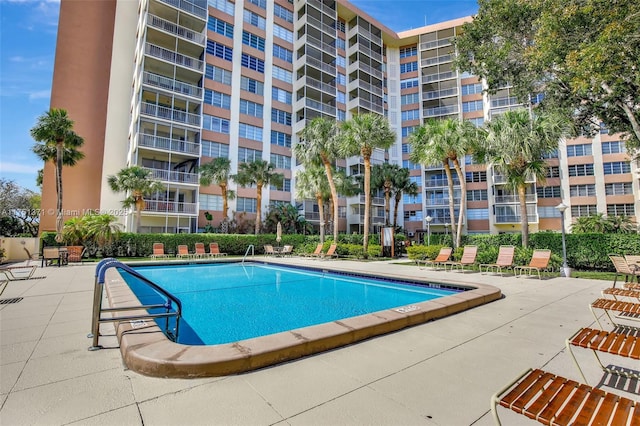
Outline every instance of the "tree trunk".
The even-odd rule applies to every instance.
[[[332,174],[331,163],[324,157],[322,157],[322,161],[324,165],[327,176],[328,182],[330,189],[332,199],[333,207],[333,238],[335,243],[339,242],[338,241],[338,222],[339,210],[337,190],[335,184]]]
[[[325,234],[325,228],[324,207],[324,203],[322,197],[323,196],[319,193],[316,194],[316,198],[318,205],[319,216],[320,238],[320,242],[324,244]]]
[[[56,235],[55,240],[59,243],[63,241],[62,231],[63,227],[63,213],[62,209],[63,203],[62,176],[64,141],[58,141],[56,145],[56,181],[57,201],[56,224]]]
[[[447,176],[448,188],[449,204],[451,227],[452,238],[454,249],[457,247],[457,234],[453,225],[453,221],[455,220],[455,212],[454,195],[453,178],[450,167],[449,168],[448,160],[444,160],[443,164],[446,176]]]
[[[262,191],[263,183],[258,181],[257,186],[257,200],[256,213],[255,230],[255,234],[258,235],[260,231],[261,223],[261,209]]]
[[[368,256],[368,243],[370,220],[370,215],[371,197],[370,188],[371,170],[370,155],[363,155],[364,165],[364,183],[365,201],[364,224],[363,243],[364,257],[367,258]]]
[[[401,194],[402,193],[398,192],[395,197],[394,214],[393,224],[394,228],[397,227],[397,219],[399,206],[401,199]]]
[[[615,103],[623,110],[629,121],[632,127],[633,132],[638,140],[640,141],[640,124],[637,120],[634,114],[633,107],[629,105],[622,101],[620,101]],[[602,83],[601,86],[609,95],[613,94],[613,90],[606,83]]]
[[[385,196],[385,225],[388,226],[390,225],[390,209],[391,189],[390,187],[391,183],[389,182],[385,182],[384,186]]]
[[[221,190],[223,201],[223,217],[222,222],[226,221],[228,217],[228,210],[227,189],[227,184],[225,183],[219,183]]]
[[[145,205],[144,198],[140,195],[136,195],[135,207],[136,209],[136,226],[135,233],[138,233],[141,223],[141,211],[144,209]]]
[[[459,212],[458,220],[455,246],[460,248],[461,242],[462,229],[463,221],[464,216],[465,218],[466,195],[466,182],[460,166],[459,160],[456,157],[453,162],[456,173],[459,178],[461,187],[461,198]]]
[[[528,237],[529,235],[528,218],[526,206],[526,187],[523,183],[517,187],[521,214],[521,225],[522,245],[524,248],[528,248]]]

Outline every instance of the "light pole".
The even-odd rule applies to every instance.
[[[566,277],[570,277],[570,272],[567,263],[566,243],[565,234],[565,225],[564,221],[565,211],[567,210],[568,206],[563,203],[561,203],[555,207],[560,213],[561,222],[562,242],[563,260],[563,264],[561,272],[561,276]]]
[[[430,224],[433,219],[431,216],[427,215],[425,219],[426,221],[427,227],[428,245],[430,245]]]

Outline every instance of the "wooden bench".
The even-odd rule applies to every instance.
[[[620,326],[613,319],[609,311],[618,312],[615,316],[617,318],[640,321],[640,303],[627,302],[609,299],[599,298],[590,305],[591,311],[600,327],[603,328],[594,309],[600,309],[604,310],[609,319],[614,326]]]

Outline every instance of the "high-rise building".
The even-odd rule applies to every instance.
[[[218,186],[201,187],[197,168],[217,157],[229,157],[234,173],[240,163],[261,159],[272,162],[285,177],[282,185],[264,189],[262,212],[279,203],[294,203],[311,223],[319,223],[315,200],[296,200],[294,171],[298,169],[291,148],[296,142],[298,132],[312,119],[319,116],[344,122],[355,114],[370,112],[385,115],[398,138],[390,150],[373,152],[372,164],[388,162],[406,167],[421,190],[418,196],[404,196],[398,217],[411,237],[420,238],[428,226],[431,232],[445,233],[452,222],[449,212],[447,180],[442,166],[426,167],[409,162],[408,136],[424,119],[448,117],[469,120],[479,126],[499,113],[522,106],[507,88],[488,97],[479,78],[455,70],[453,40],[470,16],[397,34],[345,0],[107,0],[93,3],[62,0],[51,106],[68,110],[77,132],[85,138],[85,159],[64,171],[64,208],[66,218],[92,210],[116,214],[130,231],[135,222],[133,213],[120,207],[125,194],[111,192],[106,178],[131,165],[146,167],[165,189],[147,198],[139,232],[196,232],[206,226],[205,212],[212,213],[214,226],[222,221],[222,197]],[[560,229],[558,206],[562,201],[570,207],[567,219],[599,212],[612,215],[636,216],[640,206],[638,165],[631,162],[620,139],[603,129],[594,137],[561,141],[559,151],[549,158],[549,177],[543,185],[533,179],[527,193],[527,212],[532,230]],[[465,233],[519,232],[520,209],[516,195],[505,187],[503,177],[467,156],[464,163],[467,196]],[[361,232],[364,213],[364,196],[341,199],[338,226],[342,232]],[[232,185],[237,195],[229,204],[236,217],[256,218],[256,190]],[[56,195],[53,166],[45,165],[42,205],[44,211],[55,208]],[[382,192],[373,197],[372,222],[374,229],[384,224],[384,200]],[[352,176],[363,172],[363,158],[353,157],[336,164]],[[55,229],[55,214],[41,218],[41,230]],[[453,199],[460,208],[460,182],[455,182]]]

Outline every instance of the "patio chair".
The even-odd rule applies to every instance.
[[[23,249],[26,253],[28,258],[28,260],[27,264],[30,264],[30,261],[33,260],[40,260],[41,257],[39,253],[33,253],[33,254],[25,247],[23,247]]]
[[[37,267],[36,265],[26,265],[22,266],[9,266],[0,268],[0,273],[4,273],[4,274],[8,281],[25,280],[32,279],[35,272]],[[36,278],[41,278],[40,276]]]
[[[637,269],[634,263],[633,269],[625,258],[624,256],[618,255],[608,255],[613,264],[616,270],[616,274],[614,280],[613,287],[615,287],[619,276],[624,275],[625,278],[624,283],[632,282],[637,277],[636,273]]]
[[[460,261],[452,261],[444,262],[445,270],[448,265],[453,272],[454,266],[463,271],[465,266],[471,266],[475,265],[476,261],[478,247],[474,245],[468,245],[464,247],[463,254]]]
[[[618,425],[637,424],[637,419],[640,414],[640,401],[636,401],[583,384],[537,369],[529,369],[491,397],[491,409],[496,425],[501,425],[497,409],[498,405],[524,415],[546,425],[592,425]]]
[[[164,247],[164,243],[153,243],[153,251],[150,257],[153,259],[165,258],[169,257],[169,255],[165,253]]]
[[[337,248],[337,244],[333,243],[335,244],[331,244],[327,252],[321,252],[320,257],[320,258],[325,260],[331,258],[336,257],[337,259],[338,255],[339,254],[335,253]]]
[[[291,256],[293,252],[293,246],[291,245],[285,245],[282,249],[279,254],[284,257],[287,256]]]
[[[599,309],[603,310],[614,327],[623,326],[615,322],[612,317],[611,312],[617,312],[613,315],[615,318],[629,320],[640,321],[640,303],[627,302],[603,298],[599,298],[590,304],[590,309],[600,328],[603,328],[597,315],[594,309]]]
[[[220,252],[218,243],[214,242],[212,243],[210,243],[210,252],[214,257],[223,256],[227,256],[227,253],[222,253]]]
[[[189,258],[193,256],[193,254],[188,251],[188,246],[186,245],[178,245],[177,250],[178,248],[178,253],[176,254],[176,258],[185,258],[185,257]]]
[[[204,243],[195,243],[195,251],[193,255],[193,257],[200,258],[211,257],[211,253],[206,253],[204,245]]]
[[[529,264],[525,266],[514,266],[514,272],[516,276],[520,275],[521,276],[526,272],[531,276],[533,272],[537,272],[538,278],[541,279],[541,271],[547,270],[551,256],[551,250],[545,249],[538,249],[534,251],[532,257]],[[518,275],[518,271],[520,272]]]
[[[489,272],[490,269],[495,269],[495,272],[503,275],[503,269],[513,269],[513,265],[515,254],[515,246],[509,245],[500,246],[496,262],[492,264],[482,264],[479,266],[480,272],[484,266],[485,268],[485,272]]]
[[[318,257],[321,255],[323,246],[323,243],[318,243],[313,253],[307,253],[303,255],[306,257]]]
[[[608,296],[606,295],[612,296],[614,300],[620,300],[617,298],[624,298],[633,299],[629,301],[636,303],[640,303],[640,289],[636,290],[637,289],[629,289],[617,288],[613,287],[609,288],[603,290],[602,293],[603,297]]]
[[[42,262],[41,266],[44,267],[51,265],[56,261],[59,267],[62,263],[61,253],[59,247],[44,247],[43,249]]]
[[[452,247],[442,247],[439,252],[436,258],[431,260],[427,259],[428,260],[420,260],[416,261],[421,270],[420,264],[424,262],[424,268],[430,265],[435,268],[438,265],[442,265],[449,261],[449,259],[452,253]],[[446,270],[446,264],[445,267]]]
[[[264,245],[264,252],[265,256],[275,256],[275,254],[276,254],[273,246],[271,245]]]
[[[622,369],[605,367],[598,356],[597,352],[612,354],[636,360],[640,360],[640,337],[630,334],[630,329],[625,329],[626,333],[599,330],[585,327],[580,329],[572,336],[566,340],[566,347],[572,358],[585,383],[589,384],[573,352],[572,347],[580,347],[592,350],[602,370],[607,373],[636,379],[640,379],[640,372],[629,369]]]

